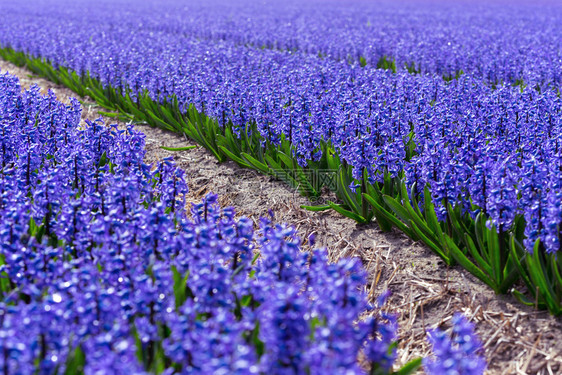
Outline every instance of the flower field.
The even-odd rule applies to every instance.
[[[42,96],[36,87],[21,94],[16,78],[2,73],[0,78],[3,133],[1,222],[2,250],[0,365],[5,374],[54,373],[175,373],[281,373],[328,372],[365,373],[356,360],[361,349],[375,373],[386,373],[394,361],[395,317],[372,309],[361,286],[365,283],[365,273],[356,259],[343,259],[335,264],[328,264],[326,251],[302,252],[294,228],[274,224],[264,217],[257,232],[248,218],[234,219],[234,210],[217,205],[217,195],[208,194],[201,203],[192,205],[189,219],[181,196],[188,192],[183,173],[170,159],[155,165],[144,164],[144,135],[131,128],[124,130],[89,122],[85,128],[79,128],[80,104],[76,101],[67,106],[57,101],[53,95]],[[368,310],[373,311],[365,320],[359,315]]]
[[[461,266],[496,293],[514,296],[521,304],[562,316],[562,189],[562,97],[562,8],[553,2],[537,5],[441,4],[342,2],[325,0],[263,4],[254,1],[138,2],[124,0],[109,3],[36,1],[0,3],[0,56],[104,106],[103,115],[127,122],[144,122],[194,140],[220,162],[227,160],[282,181],[311,200],[300,208],[315,212],[331,210],[363,226],[373,221],[383,233],[397,230],[431,249],[447,266]],[[190,207],[185,200],[190,182],[171,158],[145,165],[145,136],[133,127],[107,126],[100,121],[80,125],[81,105],[76,100],[64,105],[53,94],[41,95],[37,86],[23,92],[14,76],[1,75],[2,177],[1,225],[2,249],[0,367],[7,373],[337,373],[406,374],[419,368],[421,358],[397,367],[397,319],[384,306],[385,292],[376,304],[364,288],[368,276],[357,260],[345,258],[330,263],[327,250],[312,250],[314,237],[301,241],[293,226],[277,224],[271,214],[257,224],[220,205],[214,193]],[[454,338],[439,329],[427,331],[434,355],[422,360],[426,373],[482,374],[486,365],[471,324],[461,315],[454,315]],[[189,152],[190,146],[172,149]]]

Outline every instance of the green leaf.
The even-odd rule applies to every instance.
[[[382,230],[381,222],[379,217],[393,225],[403,232],[408,236],[414,240],[417,240],[418,238],[412,230],[406,225],[398,219],[392,213],[388,211],[378,202],[370,195],[364,193],[364,197],[367,201],[367,202],[373,206],[377,220]],[[388,226],[385,227],[389,230]]]
[[[248,154],[243,152],[241,155],[250,165],[256,169],[261,171],[265,174],[269,174],[271,173],[268,166],[265,164],[259,161],[255,158],[252,156]]]
[[[265,158],[270,168],[270,171],[278,178],[282,180],[295,189],[298,185],[298,182],[278,163],[269,155],[265,155]]]
[[[396,375],[407,375],[412,374],[421,366],[422,362],[422,358],[417,358],[413,360],[412,360],[399,369],[399,370],[393,373]]]
[[[464,254],[456,245],[449,236],[445,235],[445,241],[446,241],[451,254],[456,261],[464,268],[476,277],[494,289],[498,294],[498,287],[494,279],[490,278],[490,276],[485,274],[481,269],[474,265]]]
[[[122,102],[128,105],[125,108],[127,112],[131,113],[137,120],[142,121],[146,121],[147,117],[144,113],[139,110],[136,105],[129,96],[127,93],[126,100]]]
[[[518,280],[519,276],[518,270],[514,265],[510,268],[506,267],[503,278],[499,286],[499,289],[500,293],[504,294],[508,292],[508,291],[514,283]]]
[[[340,159],[336,152],[331,148],[326,147],[328,148],[327,149],[325,153],[328,167],[328,169],[336,171],[340,169],[341,165]]]
[[[332,208],[329,204],[327,205],[309,206],[305,205],[301,205],[300,208],[310,211],[312,211],[316,212],[328,210]]]
[[[35,236],[38,230],[38,227],[34,219],[32,217],[29,222],[29,227],[28,231],[30,236],[32,237]],[[3,264],[4,263],[0,263],[1,264]]]
[[[359,62],[361,67],[365,67],[367,64],[366,58],[362,56],[361,55],[360,60]]]
[[[261,254],[258,252],[256,252],[256,253],[252,259],[251,264],[251,265],[255,265],[256,261],[257,261]]]
[[[455,243],[460,243],[465,241],[465,234],[472,233],[473,231],[468,229],[463,221],[463,217],[461,205],[457,205],[454,209],[449,202],[447,208],[448,220],[451,225],[453,230],[452,237]]]
[[[299,191],[301,195],[317,197],[319,194],[315,189],[306,176],[303,172],[303,171],[302,167],[298,166],[296,166],[295,171],[298,179],[299,185]]]
[[[282,152],[279,152],[277,155],[282,162],[286,165],[287,169],[293,170],[293,158],[292,160],[289,156]]]
[[[254,345],[255,346],[258,357],[260,357],[264,354],[265,350],[265,345],[259,338],[260,324],[258,319],[255,326],[253,331],[252,329],[251,340],[251,341]]]
[[[234,154],[224,146],[218,146],[221,151],[229,158],[234,161],[239,165],[246,168],[252,168],[252,166],[247,162]]]
[[[187,282],[189,275],[188,271],[184,277],[180,274],[175,266],[171,267],[174,283],[173,287],[175,299],[175,305],[177,309],[184,304],[187,298]]]
[[[341,207],[341,205],[336,204],[330,201],[328,203],[330,207],[336,211],[337,212],[360,223],[366,223],[367,221],[361,216],[353,212],[347,210]]]
[[[431,228],[428,224],[425,218],[420,215],[419,216],[410,203],[410,200],[408,196],[408,192],[404,183],[400,183],[400,194],[403,206],[407,213],[408,217],[412,224],[416,226],[424,235],[440,248],[444,248],[446,250],[446,243],[443,238],[443,234],[441,228],[438,223],[430,196],[429,195],[429,200],[424,197],[425,202],[427,206],[427,216],[435,220],[434,228]],[[446,254],[448,252],[441,250],[442,253]]]
[[[383,178],[383,193],[386,195],[393,197],[395,196],[393,186],[393,181],[391,176],[389,172],[385,172]]]
[[[356,213],[362,212],[357,202],[357,199],[352,199],[351,194],[357,196],[357,194],[350,191],[349,184],[350,180],[347,178],[347,174],[344,170],[344,168],[340,168],[339,174],[340,180],[338,192],[340,198],[344,201],[346,205],[350,207],[353,212]]]
[[[464,234],[465,239],[465,243],[471,255],[477,263],[478,265],[486,274],[491,275],[493,274],[492,268],[485,259],[481,256],[472,239],[468,233]]]
[[[393,198],[387,195],[383,195],[383,199],[386,204],[396,215],[403,223],[406,223],[410,222],[410,216],[407,210],[399,203]]]
[[[526,296],[517,290],[515,288],[512,292],[515,298],[520,302],[528,306],[535,306],[536,301],[534,301],[530,299]]]
[[[98,164],[100,168],[103,167],[108,164],[109,161],[107,155],[105,151],[104,152],[101,156]]]
[[[492,275],[496,282],[500,283],[502,279],[503,273],[503,266],[501,260],[500,247],[498,234],[494,225],[492,225],[490,229],[486,229],[487,235],[487,245],[490,263],[492,270]]]
[[[5,271],[1,273],[0,274],[0,289],[2,293],[2,297],[7,294],[11,291],[9,277],[8,279],[8,275]],[[0,299],[1,300],[3,300],[3,298]],[[3,259],[3,254],[2,257]]]
[[[562,268],[562,262],[561,257],[557,254],[549,254],[547,257],[547,262],[551,264],[552,273],[554,277],[554,281],[556,284],[559,291],[562,287],[562,275],[560,271],[560,268]]]
[[[302,169],[296,162],[296,161],[282,151],[277,151],[275,154],[280,160],[285,167],[280,165],[281,169],[289,170],[294,172],[295,176],[296,177],[292,177],[287,171],[287,176],[290,180],[295,182],[295,187],[298,187],[299,191],[302,195],[311,196],[317,196],[320,194],[318,192],[305,176]]]
[[[82,374],[86,360],[85,355],[82,350],[80,346],[77,346],[73,352],[68,355],[67,359],[66,368],[64,374],[67,375],[71,375]]]
[[[475,224],[474,228],[475,238],[478,244],[478,248],[482,250],[482,254],[490,265],[492,268],[492,266],[487,245],[487,237],[486,232],[487,228],[485,223],[485,219],[482,213],[478,213],[475,219]]]
[[[417,187],[417,183],[413,183],[410,189],[410,196],[411,204],[417,215],[421,217],[423,216],[421,211],[420,210],[418,202],[416,195]]]
[[[174,131],[174,127],[166,122],[162,119],[159,117],[149,109],[148,108],[144,108],[144,110],[152,121],[155,126],[162,128],[169,131]]]
[[[195,145],[191,145],[193,146],[189,146],[174,148],[170,147],[160,146],[161,149],[169,151],[184,151],[194,149],[198,147]]]
[[[525,284],[528,290],[532,291],[534,294],[534,286],[532,282],[529,277],[528,273],[526,269],[526,257],[530,255],[514,237],[512,234],[510,237],[510,249],[512,254],[511,258],[515,264],[519,272],[519,275]]]
[[[241,306],[245,307],[249,306],[252,300],[252,296],[251,295],[247,295],[243,297],[242,298],[240,302]]]
[[[414,231],[418,238],[428,246],[438,255],[444,260],[447,265],[452,265],[452,258],[447,254],[443,251],[439,244],[436,243],[428,237],[412,222],[410,222],[410,227]]]
[[[197,123],[192,121],[193,120],[188,120],[188,127],[185,129],[189,136],[212,153],[218,160],[220,162],[224,161],[225,158],[219,153],[220,149],[215,145],[207,140],[207,139],[202,133]],[[196,116],[198,119],[199,117],[197,114]]]
[[[435,207],[433,203],[431,194],[427,185],[424,189],[424,215],[429,228],[436,234],[442,233],[442,230],[435,212]]]
[[[114,106],[108,102],[103,93],[93,85],[95,84],[91,84],[87,89],[88,95],[92,97],[96,102],[106,108],[111,108],[113,110]]]
[[[98,114],[101,115],[105,117],[115,118],[119,118],[123,116],[127,116],[127,117],[131,118],[133,117],[123,112],[110,112],[98,111]]]
[[[239,143],[241,143],[239,139],[235,137],[230,126],[226,127],[225,126],[224,136],[230,147],[230,150],[235,153],[240,154],[241,150]]]
[[[549,311],[555,314],[560,311],[560,301],[557,301],[556,295],[550,284],[546,278],[547,271],[541,258],[540,242],[538,240],[534,247],[533,254],[527,258],[528,268],[532,282],[539,288],[539,294],[543,297]]]
[[[181,132],[183,128],[182,124],[181,124],[177,121],[175,117],[164,105],[160,105],[159,109],[164,117],[167,121],[168,122],[172,124],[175,129],[176,132]]]

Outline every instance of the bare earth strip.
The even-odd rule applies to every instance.
[[[343,256],[355,256],[360,258],[369,273],[367,289],[373,298],[386,289],[393,291],[387,308],[399,315],[400,339],[398,364],[402,364],[416,357],[427,355],[429,348],[425,338],[425,330],[440,325],[450,327],[450,318],[455,311],[460,311],[476,323],[478,332],[484,343],[489,366],[488,374],[562,374],[562,318],[554,318],[546,312],[538,312],[519,303],[512,296],[499,296],[460,267],[449,268],[428,249],[397,232],[382,233],[374,223],[360,226],[334,212],[313,213],[300,209],[300,205],[311,204],[307,199],[298,195],[284,184],[250,170],[241,168],[231,161],[220,164],[203,147],[181,152],[170,152],[160,149],[160,146],[181,147],[194,143],[178,135],[142,124],[134,125],[146,135],[146,162],[153,163],[171,155],[185,171],[190,189],[187,200],[195,202],[211,191],[219,195],[221,204],[235,207],[237,213],[251,218],[257,223],[259,217],[268,216],[268,210],[274,210],[276,222],[286,222],[296,227],[304,240],[312,233],[316,234],[317,246],[327,246],[333,260]],[[9,72],[19,78],[24,89],[36,83],[45,91],[51,89],[63,103],[75,95],[71,90],[32,75],[30,71],[0,60],[0,72]],[[83,119],[96,120],[103,109],[88,98],[83,98]],[[115,123],[114,119],[105,119],[106,123]]]

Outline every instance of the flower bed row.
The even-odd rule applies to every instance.
[[[127,46],[150,39],[155,41],[136,51],[159,54],[182,41],[224,41],[227,45],[250,46],[260,49],[292,52],[314,58],[318,57],[375,67],[441,75],[450,78],[462,72],[492,83],[505,82],[560,86],[562,79],[561,43],[559,33],[561,27],[560,4],[555,0],[542,0],[536,5],[524,0],[511,1],[509,8],[498,2],[476,0],[469,3],[440,0],[431,2],[350,0],[345,2],[330,0],[267,2],[252,0],[209,0],[204,2],[189,0],[146,1],[141,4],[131,0],[93,6],[87,1],[43,1],[31,0],[23,4],[16,1],[4,1],[0,6],[0,14],[6,15],[0,28],[1,41],[32,48],[35,55],[44,55],[55,49],[58,56],[66,51],[70,62],[74,59],[69,52],[81,55],[81,48],[74,48],[74,43],[68,44],[67,30],[72,28],[75,41],[96,45],[118,34],[124,35],[103,55],[98,55],[96,61],[119,64]],[[168,53],[163,53],[160,68],[175,62]],[[44,31],[51,36],[51,44],[45,44],[41,41]],[[31,34],[36,43],[30,47],[28,39]],[[92,18],[96,19],[95,28],[90,25]]]

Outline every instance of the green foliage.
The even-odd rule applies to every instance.
[[[174,148],[170,147],[160,146],[161,149],[169,151],[185,151],[196,148],[198,146],[192,145],[194,146],[189,146]]]
[[[394,373],[396,375],[407,375],[414,374],[419,368],[422,364],[422,358],[417,358],[413,360],[412,360],[404,365],[404,366]]]
[[[539,308],[546,308],[553,314],[558,316],[562,315],[562,258],[553,254],[546,254],[540,240],[536,241],[532,253],[527,252],[515,237],[511,235],[510,242],[510,247],[511,253],[522,280],[534,299],[528,298],[518,290],[514,291],[514,294],[522,303]]]
[[[359,62],[361,67],[365,67],[367,65],[367,61],[365,57],[361,56],[359,60]]]
[[[77,346],[72,353],[69,354],[67,358],[64,375],[72,375],[83,374],[84,367],[86,360],[84,352],[82,350],[81,346]]]
[[[390,70],[395,73],[397,71],[396,66],[395,60],[386,56],[382,56],[377,63],[377,68],[381,69]]]

